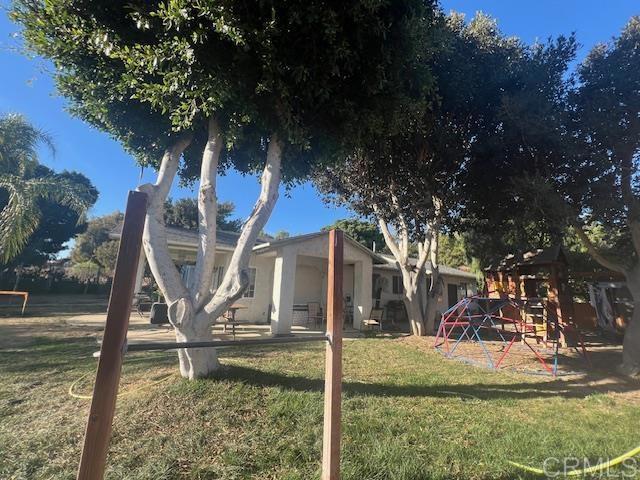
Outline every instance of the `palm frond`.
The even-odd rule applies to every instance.
[[[69,208],[78,214],[79,222],[83,220],[86,213],[92,204],[91,195],[87,188],[56,176],[24,180],[21,176],[4,174],[0,176],[0,188],[7,190],[9,194],[8,203],[0,213],[0,262],[5,263],[20,253],[39,224],[41,214],[37,203],[39,199],[49,200]]]
[[[39,224],[41,214],[37,204],[37,197],[31,196],[29,187],[19,177],[11,175],[1,175],[0,180],[0,188],[7,190],[9,194],[8,202],[0,213],[0,263],[6,263],[20,253]]]
[[[55,155],[56,150],[51,136],[47,133],[31,125],[22,115],[16,114],[8,114],[0,118],[0,163],[4,168],[2,170],[15,173],[15,169],[24,163],[35,163],[37,166],[37,146],[42,143],[48,147],[51,153]]]

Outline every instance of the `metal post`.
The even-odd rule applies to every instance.
[[[324,413],[322,480],[338,480],[340,475],[341,400],[342,380],[342,335],[343,313],[343,232],[339,230],[330,230],[329,235],[329,255],[327,305],[327,335],[329,339],[326,348],[325,388]]]
[[[77,480],[99,480],[103,478],[119,383],[135,283],[147,205],[147,196],[144,192],[129,192],[129,193],[108,308],[104,336],[102,344],[80,463],[77,475]]]

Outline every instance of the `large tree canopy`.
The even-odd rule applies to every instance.
[[[306,1],[204,0],[189,3],[183,0],[115,2],[104,0],[15,0],[12,16],[23,25],[28,47],[55,62],[58,89],[70,100],[72,112],[119,140],[142,164],[158,167],[157,183],[139,187],[150,196],[143,243],[151,270],[169,306],[169,316],[179,340],[210,340],[212,324],[243,292],[248,283],[248,265],[251,249],[274,208],[281,179],[289,183],[305,177],[319,162],[333,163],[337,157],[327,154],[347,136],[356,138],[389,128],[421,104],[422,91],[430,85],[429,69],[423,60],[433,14],[432,0],[349,1],[345,2]],[[262,171],[260,194],[250,216],[245,222],[221,284],[212,292],[216,237],[216,173],[231,166],[243,172]],[[185,183],[198,179],[198,249],[192,287],[186,288],[170,256],[164,225],[164,203],[177,173]],[[205,375],[218,366],[214,349],[179,350],[181,373],[191,378]]]
[[[305,150],[318,132],[342,135],[346,119],[361,119],[362,110],[370,108],[373,100],[390,103],[388,85],[402,81],[403,68],[418,68],[406,60],[423,32],[429,13],[428,0],[413,0],[373,3],[366,1],[341,2],[169,1],[165,2],[55,1],[19,1],[14,2],[13,18],[23,24],[27,45],[54,62],[59,91],[72,101],[71,111],[117,138],[143,162],[159,166],[159,158],[180,131],[193,131],[195,138],[184,152],[187,160],[180,173],[189,181],[199,177],[199,157],[206,141],[208,120],[214,114],[224,132],[229,154],[220,164],[221,168],[231,164],[244,171],[262,167],[260,136],[277,133],[282,140]],[[286,179],[305,173],[307,157],[293,150],[284,170]],[[372,122],[351,121],[351,127],[369,128]]]
[[[442,288],[438,267],[438,243],[441,232],[449,232],[459,224],[460,214],[458,207],[464,192],[460,187],[460,178],[468,160],[469,153],[481,133],[492,128],[492,112],[500,108],[500,93],[513,79],[513,64],[524,55],[524,48],[519,41],[501,35],[492,19],[480,14],[466,24],[461,15],[453,14],[447,17],[440,15],[434,20],[434,32],[421,60],[432,73],[433,80],[412,109],[398,113],[404,118],[399,129],[391,125],[386,131],[350,139],[343,149],[346,162],[319,171],[316,179],[320,189],[339,202],[347,204],[359,214],[376,217],[388,248],[394,256],[403,274],[405,302],[414,334],[425,334],[432,331],[436,314],[435,307]],[[422,297],[427,261],[432,265],[426,301]],[[413,244],[417,246],[417,260],[410,258]]]
[[[616,39],[595,47],[572,75],[567,72],[575,53],[575,40],[571,37],[530,48],[521,65],[521,80],[504,93],[496,130],[478,143],[483,149],[473,151],[464,186],[469,195],[466,203],[465,218],[472,221],[477,234],[495,244],[537,247],[559,242],[576,234],[592,258],[606,268],[624,274],[636,303],[640,298],[640,185],[637,174],[640,143],[640,19],[634,16]],[[636,308],[626,333],[623,358],[625,372],[640,373],[640,309]],[[487,189],[501,194],[491,196],[487,203]]]

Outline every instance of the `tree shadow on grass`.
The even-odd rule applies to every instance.
[[[445,383],[423,384],[381,383],[349,381],[342,382],[345,397],[371,396],[386,397],[421,397],[450,398],[456,395],[465,400],[524,399],[563,397],[561,398],[584,398],[590,395],[608,393],[640,392],[640,382],[594,371],[568,378],[552,380],[543,376],[539,382],[532,381],[508,383],[510,381],[496,372],[496,383],[485,382],[456,384]],[[91,356],[96,350],[95,340],[88,336],[56,338],[46,337],[32,337],[30,344],[12,348],[0,348],[0,371],[7,373],[23,373],[36,374],[54,369],[95,368],[97,361]],[[276,387],[296,391],[322,392],[324,387],[324,379],[290,375],[245,366],[227,365],[210,380],[229,380],[262,387]],[[178,365],[175,352],[170,353],[147,352],[129,356],[125,359],[124,366],[132,372],[149,370],[158,366],[169,367]],[[259,359],[274,352],[283,353],[281,347],[259,347],[251,350],[225,349],[221,352],[221,357]],[[289,345],[285,351],[293,353],[300,349],[308,350],[309,346],[301,345]],[[461,368],[473,368],[461,365]]]
[[[457,396],[464,400],[527,399],[560,397],[581,399],[596,393],[640,391],[640,383],[623,379],[600,387],[591,385],[591,380],[582,377],[569,380],[556,380],[540,382],[450,384],[446,383],[428,385],[418,384],[371,383],[347,381],[342,383],[345,397],[371,396],[386,397],[420,397],[451,398]],[[232,380],[259,387],[276,387],[296,391],[322,392],[324,388],[324,379],[287,375],[241,366],[227,366],[211,379]]]

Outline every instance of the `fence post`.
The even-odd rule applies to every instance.
[[[342,378],[342,351],[343,297],[343,231],[333,229],[329,233],[328,287],[327,294],[327,333],[329,340],[326,347],[325,385],[323,443],[322,480],[338,480],[340,476],[341,402]]]
[[[141,192],[131,191],[129,193],[107,313],[106,322],[93,392],[80,463],[77,475],[77,480],[98,480],[103,479],[117,395],[132,302],[147,206],[147,195]]]

